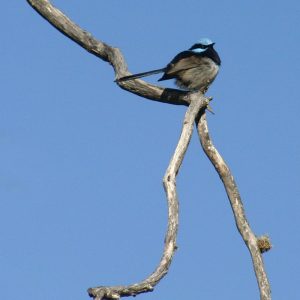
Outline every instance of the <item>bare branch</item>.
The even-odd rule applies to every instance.
[[[176,239],[178,223],[178,203],[176,189],[176,177],[192,135],[193,123],[196,119],[197,128],[202,146],[206,154],[211,161],[223,182],[234,214],[237,227],[249,250],[251,255],[260,291],[261,300],[271,300],[270,286],[265,272],[261,253],[270,250],[271,246],[268,236],[257,238],[252,231],[246,219],[240,195],[233,177],[227,165],[214,146],[210,139],[204,109],[208,104],[208,100],[201,94],[193,93],[189,94],[183,91],[172,89],[167,89],[154,85],[148,84],[141,80],[131,80],[133,81],[116,82],[121,88],[145,98],[164,103],[189,106],[184,121],[181,135],[176,149],[163,180],[168,202],[168,226],[162,258],[156,270],[146,279],[139,283],[127,286],[101,287],[92,288],[88,290],[90,296],[97,300],[104,299],[118,299],[123,296],[132,296],[142,293],[152,291],[155,285],[167,274],[176,246]],[[62,33],[92,54],[109,63],[113,66],[117,78],[131,74],[127,70],[127,65],[120,50],[94,38],[90,33],[82,29],[56,8],[47,0],[26,0],[30,5],[45,19]]]
[[[69,38],[92,54],[109,63],[113,66],[117,78],[130,74],[127,70],[127,65],[123,56],[120,50],[94,38],[90,33],[82,29],[56,8],[47,0],[27,0],[28,3],[45,19],[62,33]],[[121,88],[135,94],[148,99],[164,103],[189,106],[188,102],[189,97],[184,97],[188,94],[186,92],[174,89],[167,89],[154,85],[149,84],[141,80],[131,80],[133,81],[116,82]]]
[[[159,264],[155,271],[146,279],[139,283],[127,286],[116,286],[108,287],[102,286],[94,288],[90,288],[88,291],[89,295],[96,300],[107,299],[118,299],[123,296],[134,296],[138,294],[153,291],[155,286],[167,273],[176,249],[176,241],[178,225],[178,201],[176,187],[176,177],[191,139],[194,123],[199,111],[204,109],[208,104],[209,101],[200,93],[193,93],[189,95],[191,103],[186,113],[184,118],[182,131],[176,148],[165,175],[163,181],[168,203],[168,226],[165,238],[165,242],[163,254]]]
[[[231,173],[229,168],[211,141],[210,137],[205,113],[197,118],[197,126],[198,132],[203,149],[219,175],[223,183],[232,208],[238,230],[250,252],[260,292],[260,300],[271,300],[271,294],[270,285],[265,271],[261,252],[268,251],[259,245],[264,241],[264,245],[268,244],[270,250],[271,246],[268,237],[258,238],[255,236],[250,227],[246,218],[240,195],[235,181]]]

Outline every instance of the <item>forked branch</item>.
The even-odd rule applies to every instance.
[[[95,299],[118,299],[123,296],[132,296],[142,293],[152,291],[154,287],[167,273],[176,247],[176,240],[178,224],[178,203],[176,189],[176,177],[190,141],[195,120],[203,149],[214,166],[224,184],[234,215],[238,229],[244,240],[251,254],[262,300],[271,300],[270,286],[265,272],[261,253],[269,250],[271,246],[268,237],[257,238],[253,233],[247,221],[237,187],[228,167],[210,140],[204,109],[208,103],[207,99],[200,93],[190,93],[173,89],[167,89],[154,85],[149,84],[141,80],[116,82],[121,88],[150,100],[171,104],[189,106],[183,124],[182,132],[176,149],[164,178],[164,185],[168,202],[168,227],[165,240],[165,246],[161,260],[155,271],[146,279],[139,283],[127,286],[99,287],[88,289],[89,295]],[[82,29],[56,8],[47,0],[26,0],[30,5],[45,19],[62,33],[92,54],[109,63],[113,66],[116,79],[129,74],[125,60],[120,50],[94,38],[90,33]]]

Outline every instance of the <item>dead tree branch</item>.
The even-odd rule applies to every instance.
[[[176,187],[176,177],[191,139],[194,123],[199,111],[207,106],[208,100],[200,93],[194,93],[189,95],[191,103],[185,115],[182,131],[176,149],[165,174],[163,181],[168,203],[168,227],[165,238],[165,242],[163,254],[159,264],[155,271],[146,279],[139,283],[127,286],[118,286],[106,287],[102,286],[94,288],[90,288],[88,291],[89,295],[96,300],[107,299],[118,299],[123,296],[134,296],[138,294],[152,291],[154,287],[167,273],[176,249],[176,241],[178,225],[178,203]]]
[[[249,250],[251,255],[256,276],[259,287],[261,300],[271,300],[271,295],[270,286],[264,267],[262,255],[261,253],[266,251],[272,248],[267,236],[263,237],[257,238],[252,231],[246,218],[242,201],[238,188],[229,168],[224,160],[215,147],[210,137],[205,113],[197,117],[197,129],[201,144],[204,151],[219,175],[224,185],[235,219],[236,225],[245,243]],[[265,241],[268,246],[264,248],[260,245],[262,240]]]
[[[176,240],[178,224],[178,204],[176,188],[176,177],[190,141],[195,120],[203,149],[214,166],[224,184],[234,215],[238,229],[244,240],[251,254],[262,300],[271,300],[270,286],[265,272],[261,253],[271,248],[270,242],[267,237],[256,238],[247,221],[237,187],[228,167],[210,140],[206,119],[204,111],[209,101],[200,93],[190,93],[173,89],[167,89],[154,85],[149,84],[141,80],[131,80],[133,81],[116,82],[121,88],[144,98],[164,103],[188,106],[184,121],[181,135],[177,146],[163,180],[168,202],[168,226],[165,239],[165,244],[161,260],[155,271],[147,278],[139,283],[127,286],[99,287],[88,289],[89,295],[96,300],[107,299],[118,299],[123,296],[132,296],[142,293],[152,291],[154,287],[167,273],[176,249]],[[82,29],[56,8],[47,0],[26,0],[30,5],[45,19],[62,33],[89,52],[102,60],[111,64],[115,72],[115,78],[119,78],[130,74],[127,69],[127,65],[120,50],[94,38],[90,33]]]
[[[114,69],[116,78],[131,74],[127,70],[127,65],[123,56],[120,50],[94,38],[90,33],[82,29],[56,8],[47,0],[26,0],[41,16],[62,33],[69,38],[92,54],[106,62],[110,63]],[[140,96],[148,99],[160,102],[177,105],[183,105],[188,106],[189,97],[185,97],[188,92],[172,89],[168,89],[147,83],[142,80],[136,80],[132,81],[116,82],[123,89]]]

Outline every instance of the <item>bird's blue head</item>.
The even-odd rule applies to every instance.
[[[189,49],[190,50],[196,53],[200,53],[206,51],[209,47],[213,47],[214,43],[213,41],[208,38],[201,38],[200,40]]]
[[[201,38],[198,42],[198,44],[200,44],[204,46],[209,46],[215,44],[208,38]]]

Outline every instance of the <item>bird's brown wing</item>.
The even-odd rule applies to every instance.
[[[199,67],[199,64],[201,64],[201,57],[200,55],[196,55],[190,51],[185,51],[180,53],[176,56],[174,58],[167,66],[165,72],[163,76],[160,80],[164,80],[173,78],[177,77],[175,76],[182,71],[190,69]]]

